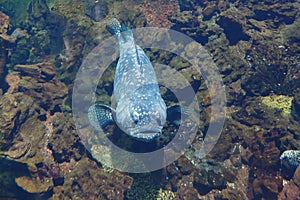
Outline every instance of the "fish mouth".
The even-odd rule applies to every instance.
[[[157,128],[155,129],[145,129],[139,130],[131,134],[133,135],[133,136],[137,138],[146,140],[150,140],[160,135],[162,131],[160,130],[162,129]]]

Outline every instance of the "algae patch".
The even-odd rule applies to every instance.
[[[281,109],[282,111],[282,115],[287,115],[291,113],[291,109],[293,97],[291,97],[283,95],[277,95],[273,94],[273,95],[262,97],[261,98],[261,102],[266,105],[273,108]]]

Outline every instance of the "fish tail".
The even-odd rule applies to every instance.
[[[109,32],[113,35],[118,35],[122,30],[122,28],[120,22],[115,18],[113,18],[107,25],[106,27]]]
[[[106,27],[108,31],[118,39],[120,43],[129,42],[134,42],[133,36],[131,31],[129,27],[123,26],[121,26],[120,22],[115,18],[113,18],[107,25]]]

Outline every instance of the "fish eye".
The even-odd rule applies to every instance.
[[[132,118],[134,123],[137,124],[138,124],[139,118],[139,114],[135,111],[134,111],[131,116],[131,118]]]

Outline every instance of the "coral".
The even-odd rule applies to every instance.
[[[287,115],[291,113],[291,109],[293,97],[286,96],[282,95],[277,95],[273,94],[273,95],[261,97],[261,102],[273,108],[277,108],[282,110],[282,114],[285,115]]]

